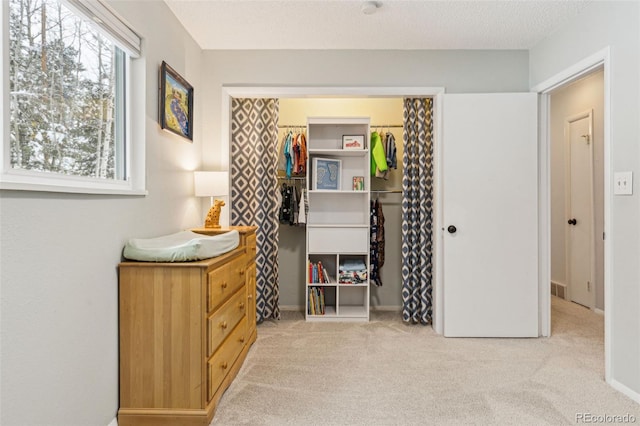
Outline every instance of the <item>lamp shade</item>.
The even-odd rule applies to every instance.
[[[194,171],[195,196],[200,197],[208,197],[229,195],[229,175],[228,171]]]

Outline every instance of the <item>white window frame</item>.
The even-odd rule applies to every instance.
[[[2,96],[0,104],[0,134],[2,142],[0,153],[0,190],[10,190],[97,194],[134,195],[146,195],[145,182],[145,148],[144,111],[145,97],[144,90],[137,90],[133,94],[131,82],[134,77],[138,83],[135,87],[144,87],[146,83],[144,68],[145,64],[144,58],[138,55],[140,51],[139,47],[119,40],[130,40],[130,35],[134,34],[110,8],[101,2],[95,0],[89,1],[67,0],[66,5],[71,7],[75,12],[86,16],[88,12],[103,12],[89,16],[98,22],[98,28],[105,24],[106,16],[112,17],[114,21],[126,27],[129,32],[111,26],[111,32],[105,34],[125,52],[125,112],[124,123],[125,127],[124,158],[124,180],[73,176],[30,170],[14,169],[10,163],[10,116],[9,91],[9,1],[2,1],[0,25],[0,44]],[[123,32],[122,38],[117,37],[119,31]]]

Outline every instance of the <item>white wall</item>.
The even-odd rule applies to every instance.
[[[611,379],[614,386],[640,399],[640,261],[640,202],[638,180],[640,170],[640,78],[640,2],[593,2],[572,22],[530,50],[530,80],[532,88],[582,60],[609,46],[611,64],[610,68],[611,156],[610,163],[612,172],[633,170],[636,184],[633,196],[611,196],[611,235],[607,236],[611,243],[611,269],[608,307],[611,321],[607,326],[611,331]]]
[[[595,276],[596,308],[604,311],[604,242],[602,238],[604,223],[604,85],[604,71],[599,71],[577,82],[553,92],[551,96],[551,118],[550,122],[551,146],[551,281],[567,285],[565,264],[566,234],[568,217],[565,211],[565,199],[567,195],[565,184],[565,150],[564,128],[567,117],[593,109],[593,139],[594,211],[595,226],[594,230],[595,246]]]
[[[204,52],[204,82],[207,99],[203,113],[206,118],[203,131],[208,137],[204,142],[203,162],[208,167],[226,166],[228,159],[228,141],[221,141],[221,86],[391,86],[422,87],[445,87],[447,92],[456,93],[528,91],[528,53],[524,51],[486,51],[482,50],[464,51],[419,51],[313,50],[305,51],[293,50],[287,51],[271,50],[261,51],[249,50],[235,51],[227,50]]]
[[[70,426],[107,425],[114,419],[118,406],[118,334],[117,267],[125,240],[134,237],[152,237],[200,225],[200,201],[193,197],[192,171],[200,166],[202,133],[201,129],[203,104],[201,50],[187,34],[163,2],[114,2],[113,7],[125,17],[144,39],[144,59],[138,61],[133,90],[142,95],[144,108],[135,126],[143,126],[146,133],[147,197],[106,196],[10,191],[0,191],[1,247],[0,258],[1,280],[1,402],[2,410],[0,422],[3,426],[22,425]],[[195,86],[195,122],[193,143],[161,130],[157,122],[157,93],[158,69],[163,59]]]

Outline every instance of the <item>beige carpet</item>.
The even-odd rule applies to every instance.
[[[306,323],[301,312],[284,312],[282,320],[266,322],[258,326],[258,340],[253,346],[238,376],[221,400],[212,424],[220,425],[575,425],[578,412],[596,415],[633,415],[640,425],[640,405],[611,388],[604,381],[603,317],[579,306],[554,297],[552,303],[552,337],[535,339],[454,339],[440,337],[429,327],[404,325],[398,313],[373,313],[369,323]]]

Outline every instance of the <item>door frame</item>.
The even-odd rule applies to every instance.
[[[540,283],[539,287],[540,313],[540,328],[542,336],[551,336],[551,316],[550,214],[550,95],[553,90],[563,87],[599,68],[604,68],[604,215],[605,240],[604,245],[604,288],[605,306],[604,319],[605,381],[611,385],[612,351],[611,337],[613,328],[611,275],[613,235],[611,231],[611,156],[610,103],[611,95],[610,48],[606,47],[563,70],[532,88],[532,92],[538,93],[540,112],[539,171],[539,235]]]
[[[595,198],[594,193],[594,154],[593,131],[593,108],[565,118],[564,128],[565,170],[565,178],[564,176],[565,187],[568,192],[565,192],[565,220],[569,218],[572,212],[571,197],[572,186],[571,175],[571,157],[572,153],[571,149],[570,130],[571,123],[587,118],[589,121],[589,191],[590,201],[589,206],[591,210],[591,219],[588,224],[590,236],[589,245],[589,267],[590,281],[593,289],[589,298],[589,309],[595,310],[596,301],[595,246],[595,207],[594,202]],[[567,282],[567,289],[566,298],[572,302],[573,284],[571,274],[571,264],[570,259],[572,247],[570,234],[572,229],[565,225],[565,275]]]
[[[341,86],[327,87],[301,86],[243,86],[223,85],[221,89],[221,158],[226,159],[226,164],[221,165],[229,169],[231,162],[231,152],[230,148],[231,132],[231,108],[232,98],[306,98],[323,97],[346,98],[386,98],[429,97],[434,99],[433,111],[434,115],[433,155],[434,167],[434,234],[433,262],[434,268],[432,288],[433,311],[432,328],[439,334],[443,334],[443,258],[442,254],[443,244],[443,234],[437,230],[442,229],[442,179],[441,162],[442,124],[442,104],[445,87],[413,87],[391,86],[371,87]],[[230,223],[229,218],[232,207],[232,200],[229,196],[228,208],[223,210],[222,223]]]

